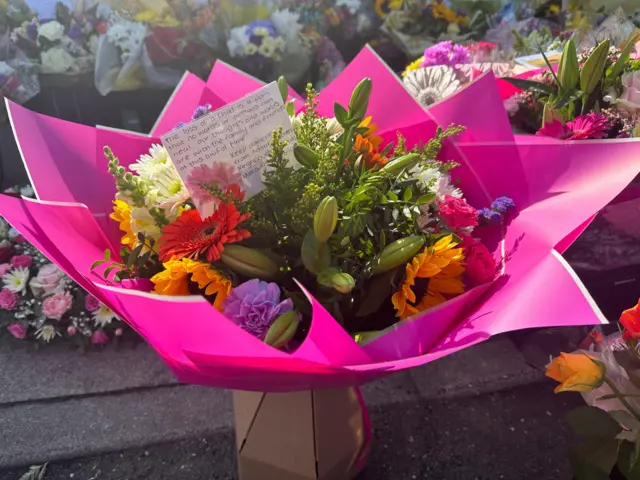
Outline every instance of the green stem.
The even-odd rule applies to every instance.
[[[609,379],[605,378],[604,381],[611,389],[615,396],[629,412],[632,415],[636,418],[636,420],[640,421],[640,415],[629,403],[625,398],[625,397]]]

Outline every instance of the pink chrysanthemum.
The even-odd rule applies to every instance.
[[[597,113],[591,113],[586,115],[580,116],[565,124],[557,120],[546,124],[535,134],[539,136],[545,136],[565,140],[574,140],[597,139],[605,138],[607,135],[607,131],[611,126],[609,121],[604,115]]]
[[[242,178],[233,165],[225,163],[217,162],[211,166],[207,165],[201,165],[194,168],[191,172],[187,180],[187,186],[192,195],[193,199],[200,204],[208,203],[217,200],[214,196],[199,185],[204,185],[215,186],[223,191],[233,185],[242,186]]]

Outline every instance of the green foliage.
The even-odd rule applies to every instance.
[[[114,280],[119,282],[124,279],[135,278],[150,278],[162,270],[162,265],[154,248],[156,242],[152,237],[147,238],[141,231],[138,235],[138,245],[131,250],[127,247],[122,247],[120,254],[121,262],[111,262],[109,266],[104,270],[103,275],[105,279],[108,279],[111,273],[115,271]],[[102,265],[109,263],[111,259],[111,252],[107,249],[104,254],[104,258],[93,263],[90,268],[93,270]]]
[[[28,472],[21,476],[19,480],[43,480],[45,476],[46,470],[48,463],[46,463],[40,466],[31,466]]]

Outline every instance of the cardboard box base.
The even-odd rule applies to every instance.
[[[269,393],[233,391],[236,432],[236,445],[240,480],[352,480],[364,466],[368,456],[371,440],[371,429],[366,409],[359,391],[355,388],[344,388],[287,393]]]

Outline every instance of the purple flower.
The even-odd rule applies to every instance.
[[[29,23],[26,27],[25,31],[28,39],[34,42],[37,40],[38,34],[38,29],[37,25],[33,23]]]
[[[277,284],[264,282],[254,278],[233,289],[223,304],[223,314],[243,329],[259,338],[263,339],[272,323],[278,316],[293,309],[293,302],[289,299],[280,302],[280,290]]]
[[[481,224],[496,224],[502,222],[502,215],[496,211],[486,208],[478,210],[478,222]]]
[[[192,120],[195,120],[211,112],[211,108],[212,108],[210,104],[204,104],[206,105],[201,105],[196,108],[192,116]]]
[[[503,196],[495,199],[491,206],[491,209],[502,214],[506,213],[509,210],[515,208],[515,204],[513,200],[509,197]]]
[[[423,61],[420,67],[425,67],[441,65],[448,65],[465,64],[471,62],[471,56],[469,51],[466,47],[459,45],[453,45],[453,41],[445,41],[434,45],[425,49]]]
[[[69,29],[67,35],[72,39],[76,41],[83,40],[84,36],[82,29],[77,23],[74,23]]]

